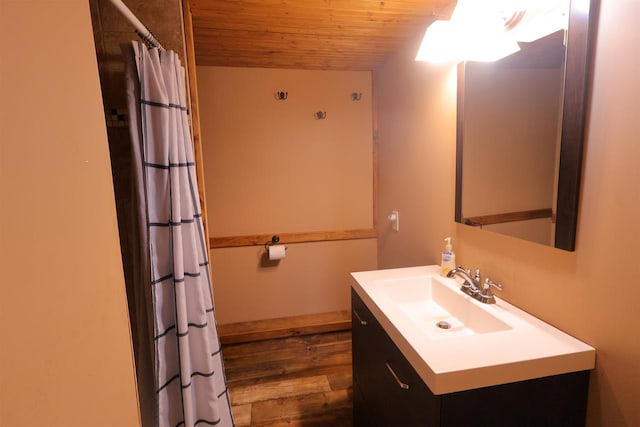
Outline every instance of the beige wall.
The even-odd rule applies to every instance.
[[[359,240],[289,244],[286,258],[276,267],[263,267],[260,260],[264,252],[262,247],[248,247],[217,249],[212,250],[213,285],[217,322],[221,324],[345,310],[349,309],[350,299],[349,272],[376,269],[376,239]]]
[[[455,131],[456,69],[451,67],[433,68],[429,64],[413,62],[419,39],[397,55],[396,59],[374,74],[374,88],[377,106],[379,145],[379,192],[378,197],[379,215],[378,262],[380,268],[421,265],[439,263],[445,237],[454,235],[455,230],[453,221],[455,166]],[[398,210],[401,218],[399,232],[392,231],[387,215],[393,210]]]
[[[397,94],[379,117],[381,131],[387,129],[380,150],[380,206],[406,206],[407,214],[421,221],[404,222],[400,234],[380,240],[380,265],[385,267],[439,262],[442,236],[453,233],[458,262],[470,267],[480,267],[493,279],[504,284],[503,298],[594,346],[597,350],[597,366],[592,376],[588,412],[588,426],[640,426],[640,408],[636,402],[640,393],[640,340],[637,333],[640,316],[635,289],[638,281],[635,267],[640,256],[639,236],[640,194],[637,184],[640,180],[637,164],[640,154],[637,98],[640,94],[637,72],[640,68],[639,39],[635,18],[640,14],[640,3],[635,0],[602,0],[591,107],[588,124],[576,252],[567,252],[453,223],[454,162],[455,154],[455,92],[445,93],[448,71],[412,62],[413,46],[380,73],[376,91]],[[401,116],[420,117],[421,122],[410,121],[406,132],[400,125]],[[412,92],[423,93],[423,100],[417,101],[401,96]],[[403,191],[407,187],[420,187],[418,191]]]
[[[208,206],[211,234],[215,237],[266,233],[315,231],[372,228],[372,172],[371,74],[367,72],[351,72],[215,67],[198,67],[198,83]],[[287,101],[276,100],[274,93],[279,90],[288,92]],[[313,115],[318,111],[327,111],[326,120],[316,120]],[[351,92],[363,93],[361,101],[351,101]]]
[[[88,3],[84,1],[1,1],[0,41],[3,58],[0,63],[1,125],[0,185],[3,202],[0,237],[3,279],[0,314],[3,342],[0,352],[0,426],[138,426],[139,421],[124,284],[120,256],[107,144]]]
[[[210,232],[213,237],[359,229],[371,229],[373,225],[373,171],[371,74],[367,72],[348,72],[217,67],[198,67],[198,78],[205,175]],[[286,258],[277,265],[266,267],[259,262],[265,251],[262,246],[217,249],[212,252],[213,282],[217,319],[220,324],[348,309],[349,302],[348,272],[376,268],[376,239],[369,240],[289,244]],[[275,98],[275,91],[286,91],[289,97],[282,102]],[[327,112],[326,120],[316,120],[313,115],[318,111]],[[350,99],[354,91],[363,94],[360,102]]]

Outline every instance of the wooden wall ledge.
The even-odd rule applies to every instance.
[[[552,209],[550,207],[545,209],[541,209],[524,211],[512,212],[497,214],[477,216],[464,218],[462,222],[468,225],[477,226],[487,225],[511,222],[545,218],[550,218],[554,221]]]
[[[377,238],[377,231],[373,229],[360,229],[350,230],[328,231],[305,232],[295,233],[276,233],[238,236],[216,237],[210,237],[210,248],[221,248],[251,246],[260,246],[271,240],[272,236],[279,235],[281,244],[345,240],[366,239]]]
[[[244,322],[222,325],[218,325],[218,334],[222,344],[231,344],[312,334],[351,330],[351,319],[350,312],[345,310],[333,312],[253,321]]]

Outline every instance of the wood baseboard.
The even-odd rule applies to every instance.
[[[348,310],[332,312],[253,321],[235,323],[222,325],[218,325],[219,338],[222,344],[232,344],[272,339],[339,331],[351,330],[351,316]]]

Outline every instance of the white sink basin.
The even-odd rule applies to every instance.
[[[435,395],[578,371],[593,369],[595,365],[595,350],[588,345],[553,327],[497,297],[496,304],[484,304],[461,292],[457,281],[438,276],[439,266],[428,266],[352,273],[352,286],[378,320],[387,333]],[[436,325],[442,321],[448,322],[450,329],[442,329]]]
[[[496,332],[511,329],[511,327],[487,311],[478,306],[469,296],[437,280],[433,280],[431,276],[418,276],[400,279],[377,280],[374,285],[382,290],[387,297],[396,304],[399,310],[418,326],[430,338],[437,339]]]

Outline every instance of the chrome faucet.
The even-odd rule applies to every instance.
[[[462,277],[464,281],[461,287],[461,291],[471,296],[474,296],[480,293],[480,270],[478,269],[476,270],[474,279],[471,276],[471,270],[465,270],[462,266],[458,266],[458,267],[451,270],[447,273],[447,277],[452,278],[458,276]]]
[[[461,291],[483,303],[490,304],[495,304],[496,301],[491,289],[493,287],[499,290],[503,289],[502,285],[495,283],[488,278],[486,278],[483,285],[481,287],[481,279],[480,270],[476,269],[474,277],[471,277],[471,271],[464,269],[461,265],[447,272],[447,278],[453,278],[457,276],[463,277],[464,281],[461,287]]]

